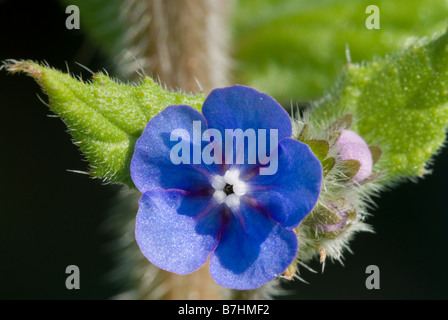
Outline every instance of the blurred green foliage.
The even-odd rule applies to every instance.
[[[248,85],[271,95],[285,105],[295,102],[307,101],[318,98],[332,87],[346,62],[346,45],[349,49],[352,61],[359,62],[397,51],[411,38],[429,36],[446,29],[448,13],[448,2],[443,0],[395,0],[391,1],[359,0],[234,0],[230,26],[233,36],[231,45],[235,64],[233,82]],[[126,26],[124,15],[132,13],[127,2],[120,0],[60,0],[63,5],[74,4],[80,7],[82,28],[101,49],[113,59],[126,51],[126,33],[130,26]],[[377,5],[380,10],[380,30],[367,30],[365,23],[370,14],[365,12],[368,5]]]
[[[384,1],[362,0],[245,0],[235,1],[234,20],[234,31],[236,70],[238,82],[254,87],[273,96],[281,102],[287,105],[293,102],[307,101],[321,96],[333,86],[346,62],[345,48],[347,44],[353,63],[371,59],[376,55],[383,56],[387,53],[393,53],[404,45],[409,37],[424,37],[446,29],[446,20],[448,16],[448,2],[441,0],[402,0]],[[370,15],[365,12],[368,5],[377,5],[380,10],[380,29],[366,29],[365,22]]]
[[[95,44],[106,54],[113,59],[118,54],[125,49],[125,41],[126,27],[122,19],[123,0],[60,0],[61,6],[65,7],[69,5],[75,5],[79,7],[80,13],[81,29],[86,32]]]

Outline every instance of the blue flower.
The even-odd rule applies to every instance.
[[[293,230],[312,209],[316,203],[319,195],[322,177],[322,165],[307,145],[291,138],[292,130],[291,121],[285,110],[271,97],[243,85],[213,90],[203,103],[202,114],[188,106],[169,106],[151,120],[136,144],[131,166],[131,176],[138,190],[142,192],[136,222],[136,240],[142,252],[151,263],[165,270],[179,274],[188,274],[200,268],[209,258],[210,264],[210,274],[220,286],[237,289],[254,289],[277,277],[293,262],[298,250],[298,239]],[[236,136],[228,135],[239,129],[248,135],[238,142]],[[257,146],[253,147],[251,132],[257,135]],[[227,139],[231,138],[227,149]]]

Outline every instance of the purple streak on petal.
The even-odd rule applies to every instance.
[[[185,274],[195,271],[203,265],[211,252],[215,249],[218,241],[220,229],[223,223],[222,206],[209,206],[210,198],[198,197],[191,197],[188,193],[177,190],[165,190],[157,188],[145,192],[139,202],[139,210],[136,221],[136,240],[142,252],[151,263],[165,270],[179,274]]]

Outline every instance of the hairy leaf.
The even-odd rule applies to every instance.
[[[416,41],[398,53],[363,64],[347,64],[342,79],[333,92],[320,101],[312,112],[312,117],[316,119],[329,118],[336,118],[350,112],[355,120],[351,129],[359,133],[368,143],[379,146],[383,152],[379,161],[380,167],[385,171],[387,180],[403,177],[421,176],[425,173],[427,161],[445,141],[445,131],[448,124],[448,32],[442,36],[431,41],[426,40]]]
[[[73,78],[68,74],[28,61],[6,63],[6,68],[11,72],[24,72],[32,76],[40,85],[49,98],[49,106],[52,111],[63,119],[74,139],[75,143],[81,150],[91,164],[91,175],[100,178],[113,182],[119,182],[134,187],[129,170],[135,143],[140,136],[149,120],[169,105],[187,104],[200,111],[204,98],[201,94],[195,96],[166,91],[152,79],[147,77],[143,78],[139,85],[133,85],[118,83],[102,73],[95,73],[91,82],[87,83]]]

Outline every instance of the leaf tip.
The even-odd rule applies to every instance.
[[[14,59],[9,59],[4,61],[0,67],[0,70],[4,69],[9,72],[12,73],[18,73],[22,72],[27,74],[39,81],[41,78],[44,71],[44,68],[40,65],[39,64],[32,61],[27,60],[23,60],[19,61]]]

